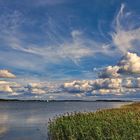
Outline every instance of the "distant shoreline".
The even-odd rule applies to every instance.
[[[4,102],[8,101],[6,102],[11,101],[25,102],[136,102],[132,100],[27,100],[13,99],[0,99],[0,102]]]

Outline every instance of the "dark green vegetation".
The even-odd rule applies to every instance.
[[[140,140],[140,103],[133,103],[133,104],[122,106],[121,108],[115,109],[107,109],[105,110],[88,113],[76,113],[66,114],[63,116],[59,116],[49,122],[49,139],[52,140]]]

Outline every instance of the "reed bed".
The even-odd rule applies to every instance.
[[[61,116],[58,116],[52,120],[49,121],[49,123],[48,130],[49,128],[48,136],[50,140],[140,140],[140,103],[134,103],[132,104],[123,106],[120,108],[112,109],[108,109],[94,112],[84,113],[79,112],[79,113],[73,112],[75,113],[68,113]]]

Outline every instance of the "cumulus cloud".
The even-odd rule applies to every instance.
[[[17,90],[18,89],[22,86],[21,85],[15,82],[11,81],[4,81],[0,80],[0,92],[3,93],[8,93],[15,94],[15,93]]]
[[[127,53],[122,59],[119,63],[118,65],[120,68],[119,67],[120,74],[122,72],[133,73],[140,74],[140,58],[137,54],[128,52]]]
[[[47,92],[41,89],[36,88],[32,88],[28,90],[30,92],[28,93],[35,94],[45,94]]]
[[[127,94],[134,93],[136,93],[140,91],[140,77],[138,76],[139,72],[140,68],[140,57],[137,55],[133,53],[128,52],[123,58],[119,61],[117,65],[113,66],[109,66],[102,70],[99,76],[99,78],[92,80],[75,80],[70,82],[66,82],[62,83],[62,82],[58,83],[42,82],[31,82],[26,85],[19,85],[16,83],[8,82],[4,81],[0,81],[0,91],[3,92],[14,93],[18,93],[21,95],[28,96],[37,99],[41,99],[45,98],[52,99],[49,97],[53,97],[53,100],[57,95],[57,98],[61,96],[62,93],[65,93],[65,95],[69,94],[74,97],[77,98],[81,98],[89,96],[101,96],[105,95],[118,96],[123,96]],[[137,76],[134,76],[135,73]],[[13,94],[14,96],[17,94]]]
[[[15,78],[16,76],[9,71],[7,70],[0,70],[0,78]]]
[[[130,78],[124,77],[126,78],[109,78],[89,80],[76,80],[68,82],[64,82],[63,84],[58,84],[57,82],[57,86],[54,86],[54,83],[40,83],[39,82],[37,86],[37,83],[31,83],[27,86],[23,85],[20,86],[22,87],[13,88],[9,85],[4,85],[6,84],[0,86],[0,90],[1,92],[12,93],[10,97],[21,99],[40,99],[38,100],[46,99],[50,100],[55,99],[82,99],[86,97],[88,98],[89,96],[98,97],[114,97],[118,98],[122,97],[126,97],[131,95],[133,98],[133,95],[140,92],[140,77],[134,78],[136,77],[128,77]],[[17,94],[12,94],[15,93]]]
[[[103,70],[103,71],[99,73],[99,77],[102,78],[106,78],[119,77],[119,72],[118,74],[119,66],[109,66],[104,69]]]
[[[99,73],[99,77],[102,78],[109,78],[123,76],[125,74],[140,74],[140,57],[135,53],[133,53],[127,52],[118,63],[117,65],[113,66],[109,66],[105,68],[100,72]]]
[[[99,76],[99,78],[92,80],[76,80],[62,83],[38,82],[33,82],[24,87],[22,91],[25,95],[30,95],[35,98],[38,99],[42,99],[44,98],[51,99],[52,95],[54,100],[55,97],[59,98],[60,97],[62,98],[62,93],[66,93],[63,96],[67,96],[69,94],[75,98],[82,98],[90,96],[97,96],[95,97],[106,96],[125,97],[135,94],[140,91],[140,78],[138,75],[134,77],[133,73],[138,74],[139,74],[139,69],[140,57],[137,55],[133,53],[128,52],[123,58],[119,61],[117,65],[113,66],[109,66],[102,70]]]
[[[79,95],[80,92],[81,96],[87,96],[91,95],[93,96],[108,95],[108,94],[116,96],[117,95],[118,97],[118,95],[122,96],[131,94],[136,93],[138,94],[140,91],[140,76],[139,78],[140,70],[140,58],[137,54],[133,53],[127,52],[118,63],[117,65],[113,66],[109,66],[103,69],[99,74],[99,78],[98,78],[94,80],[77,80],[70,82],[68,82],[64,83],[62,87],[63,87],[64,91],[66,91],[70,93],[75,93]],[[84,95],[82,94],[85,93]]]
[[[27,83],[21,86],[23,87],[22,89],[22,93],[26,93],[25,94],[27,93],[29,96],[29,94],[32,95],[36,95],[34,94],[39,95],[40,95],[47,94],[45,95],[53,94],[51,95],[49,96],[54,96],[52,95],[56,93],[60,93],[61,91],[60,85],[61,81],[58,85],[58,83],[46,82],[29,82],[31,83]],[[18,91],[18,88],[17,89]]]
[[[39,94],[37,95],[42,94],[48,93],[44,90],[44,86],[40,83],[30,83],[24,88],[26,88],[26,92],[30,93],[31,94]]]
[[[120,96],[120,97],[125,95],[129,93],[130,94],[136,93],[140,91],[140,78],[116,78],[114,79],[110,78],[107,78],[103,79],[89,80],[77,81],[67,82],[63,84],[63,90],[66,92],[72,93],[78,96],[94,96],[109,95]]]
[[[113,79],[105,78],[106,79],[101,79],[91,80],[87,81],[89,80],[78,81],[74,81],[66,83],[65,82],[63,86],[64,90],[65,90],[69,92],[90,92],[94,90],[105,89],[116,89],[120,88],[122,80],[123,79],[115,78],[117,79]]]
[[[140,88],[140,77],[136,77],[138,78],[125,78],[123,81],[123,86],[127,88]]]
[[[0,85],[0,92],[5,92],[8,93],[6,92],[11,93],[13,92],[12,88],[8,85]]]

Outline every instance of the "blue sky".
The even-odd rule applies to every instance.
[[[92,79],[96,77],[96,71],[101,68],[105,67],[108,65],[113,65],[128,51],[140,53],[137,48],[140,43],[138,39],[140,34],[137,30],[139,27],[140,4],[139,0],[132,1],[130,0],[68,0],[21,0],[23,1],[15,0],[0,0],[0,69],[10,69],[18,77],[30,77],[48,80],[83,79]],[[126,39],[123,39],[124,35]]]

